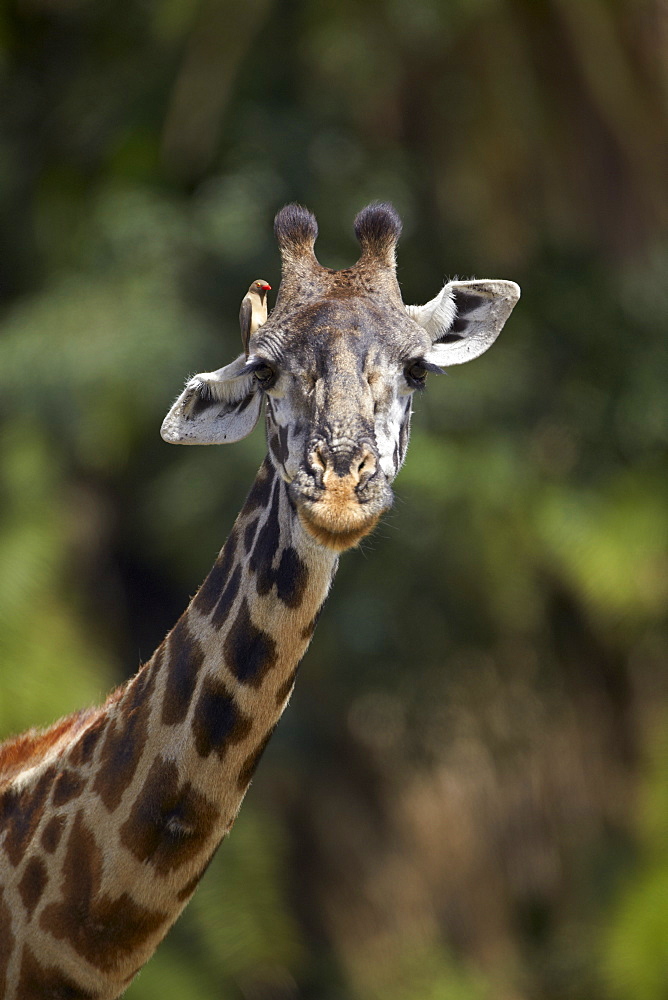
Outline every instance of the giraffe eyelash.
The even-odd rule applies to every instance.
[[[254,377],[259,387],[263,389],[272,387],[277,377],[276,367],[260,358],[256,358],[247,363],[241,370],[237,377],[241,378],[250,375]],[[264,373],[266,377],[260,377],[260,373]]]
[[[425,390],[426,386],[426,377],[429,372],[438,373],[442,373],[442,369],[436,365],[421,358],[406,362],[404,369],[404,376],[409,385],[414,389],[421,392]],[[415,369],[420,369],[420,373],[416,373]]]

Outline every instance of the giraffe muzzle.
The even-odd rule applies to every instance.
[[[321,544],[339,551],[352,547],[373,530],[382,514],[391,507],[393,498],[392,492],[379,466],[377,453],[369,443],[354,445],[348,441],[332,442],[317,441],[308,451],[306,465],[294,480],[291,489],[303,527]]]
[[[345,481],[348,486],[358,492],[363,489],[376,472],[377,466],[377,457],[373,448],[368,443],[353,449],[345,442],[341,445],[318,442],[308,454],[308,465],[324,489],[336,488],[338,481]]]

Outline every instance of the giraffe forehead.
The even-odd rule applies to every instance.
[[[401,309],[360,298],[344,301],[334,299],[295,309],[289,317],[276,327],[270,322],[261,328],[252,347],[253,352],[274,359],[286,370],[296,375],[305,374],[318,378],[365,371],[371,364],[380,367],[402,360],[419,356],[430,347],[429,337]]]

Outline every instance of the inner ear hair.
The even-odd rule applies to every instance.
[[[195,383],[194,378],[190,380],[187,387],[190,391],[190,396],[185,402],[184,410],[189,418],[194,418],[209,407],[212,403],[216,402],[216,398],[209,383],[202,381],[196,376],[197,382]]]
[[[201,373],[192,377],[186,385],[186,392],[196,398],[200,404],[209,404],[217,402],[234,402],[254,389],[254,384],[252,376],[252,367],[248,372],[245,365],[240,367],[238,371],[230,371],[237,362],[233,362],[230,366],[217,372],[211,372]],[[223,372],[225,377],[220,377]]]

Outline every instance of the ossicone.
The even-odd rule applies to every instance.
[[[363,256],[369,257],[390,266],[394,266],[394,256],[396,245],[401,234],[402,224],[398,214],[392,205],[388,203],[372,203],[360,211],[354,220],[354,230],[363,252]]]
[[[314,215],[301,205],[294,203],[284,206],[277,214],[274,221],[274,230],[276,238],[282,253],[298,257],[304,255],[311,256],[318,233],[318,226]]]

